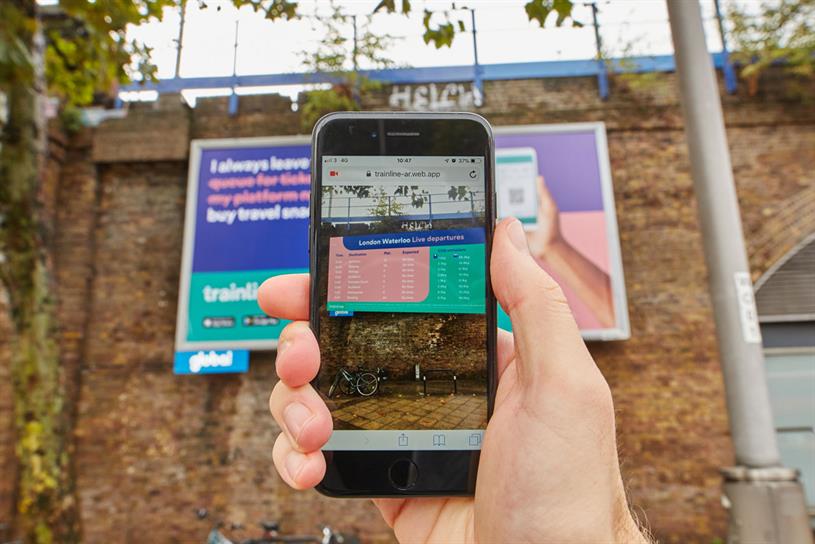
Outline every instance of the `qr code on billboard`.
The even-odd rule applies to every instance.
[[[509,190],[509,203],[514,205],[517,204],[522,204],[525,200],[525,193],[524,189],[520,188],[514,188]]]

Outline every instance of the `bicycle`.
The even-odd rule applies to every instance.
[[[380,381],[387,379],[387,372],[380,367],[373,371],[362,369],[353,372],[341,367],[336,374],[327,394],[328,398],[332,398],[338,389],[344,395],[352,395],[356,393],[362,396],[367,397],[375,394],[378,390],[380,385]]]
[[[250,538],[236,541],[229,538],[222,532],[225,522],[217,522],[208,534],[206,544],[336,544],[360,544],[359,539],[354,535],[350,535],[335,531],[328,525],[320,525],[321,533],[320,537],[308,535],[296,536],[287,536],[280,534],[280,527],[278,523],[273,521],[264,521],[259,524],[263,531],[262,536],[258,538]],[[205,519],[208,515],[207,509],[197,509],[196,514],[199,519]],[[229,525],[232,531],[243,529],[242,525],[233,523]]]
[[[23,544],[23,540],[14,540],[6,541],[5,538],[7,537],[6,533],[11,531],[11,525],[0,521],[0,537],[3,537],[3,540],[0,540],[0,544]]]

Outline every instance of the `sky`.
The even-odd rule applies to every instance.
[[[269,21],[246,7],[236,11],[229,0],[206,0],[207,8],[201,9],[198,0],[189,0],[187,7],[180,70],[181,77],[216,76],[232,75],[233,70],[239,75],[303,72],[300,51],[312,51],[320,44],[321,34],[307,18],[290,21]],[[591,7],[576,1],[573,17],[586,25],[582,28],[548,26],[542,30],[537,23],[528,21],[523,6],[526,0],[471,0],[465,5],[475,10],[479,62],[483,64],[593,58],[596,54],[594,31],[591,22]],[[465,21],[466,33],[458,34],[451,48],[438,49],[423,42],[422,12],[425,7],[434,10],[450,8],[451,0],[413,0],[413,14],[407,17],[400,14],[371,13],[378,0],[337,0],[347,13],[358,15],[358,20],[371,16],[371,29],[378,33],[386,33],[397,37],[387,54],[397,65],[415,67],[471,64],[473,60],[472,26],[469,11],[460,10],[451,15]],[[672,50],[665,0],[598,0],[600,30],[604,48],[609,56],[670,54]],[[172,78],[176,69],[176,46],[180,17],[178,10],[167,10],[163,19],[130,29],[129,36],[153,47],[153,61],[158,67],[158,78]],[[701,0],[709,50],[718,51],[721,46],[712,0]],[[328,0],[300,0],[300,12],[304,14],[328,13]],[[300,88],[276,88],[276,92],[293,96]],[[724,10],[732,2],[751,4],[758,0],[722,0]],[[222,94],[210,92],[186,92],[188,100],[202,94]],[[238,25],[238,47],[235,53],[236,21]],[[353,30],[349,24],[347,31],[349,38]]]

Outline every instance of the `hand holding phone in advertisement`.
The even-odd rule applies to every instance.
[[[498,359],[499,382],[493,414],[484,437],[474,497],[440,498],[378,499],[374,502],[401,542],[584,542],[647,542],[629,512],[622,482],[616,448],[614,410],[609,387],[586,348],[562,291],[531,255],[522,225],[515,219],[507,219],[496,228],[490,266],[495,293],[513,321],[514,335],[504,332],[499,336]],[[270,410],[282,430],[273,449],[274,464],[285,482],[298,490],[313,487],[324,477],[326,465],[321,449],[332,433],[332,418],[323,400],[310,384],[321,364],[318,344],[306,321],[309,309],[309,278],[305,275],[271,277],[259,290],[259,303],[266,312],[277,317],[296,320],[282,332],[276,365],[280,379],[270,397]]]
[[[558,244],[562,244],[563,240],[560,228],[559,210],[542,176],[536,176],[536,186],[538,198],[537,219],[536,229],[528,231],[527,236],[530,251],[537,259],[542,259]]]
[[[591,310],[603,327],[614,326],[615,318],[611,285],[608,275],[568,242],[562,234],[560,226],[560,213],[543,177],[539,176],[537,180],[537,193],[539,199],[537,221],[537,228],[527,232],[527,239],[532,256],[571,288],[575,293]]]

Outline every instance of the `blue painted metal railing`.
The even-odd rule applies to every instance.
[[[673,55],[658,55],[599,61],[595,59],[514,63],[478,64],[478,74],[474,74],[473,64],[435,67],[401,68],[374,70],[361,70],[360,74],[372,80],[393,84],[449,83],[454,82],[524,79],[579,77],[598,77],[599,91],[603,97],[603,81],[607,72],[623,73],[672,72],[676,69]],[[134,83],[121,88],[120,92],[156,91],[160,93],[178,93],[184,90],[229,89],[248,87],[315,84],[338,81],[327,74],[281,73],[274,74],[176,78],[166,79],[156,82]],[[727,51],[712,54],[715,67],[724,70],[728,91],[735,80],[735,72],[729,61]],[[121,106],[121,99],[116,103]]]

